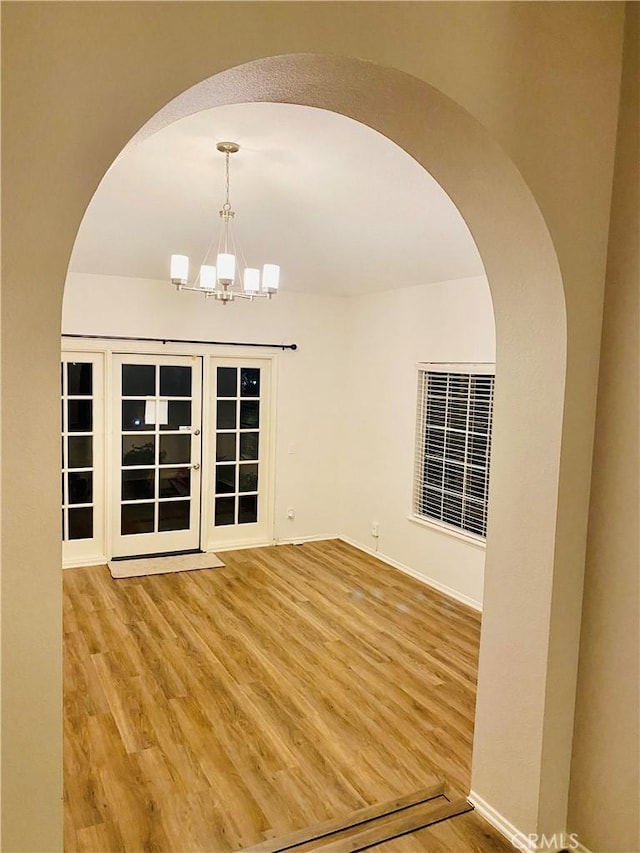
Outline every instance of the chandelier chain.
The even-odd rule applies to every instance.
[[[225,176],[226,198],[223,208],[226,212],[231,210],[230,199],[230,153],[227,151],[225,154]]]

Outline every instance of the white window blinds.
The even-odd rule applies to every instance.
[[[418,394],[414,488],[414,514],[419,517],[439,521],[480,537],[486,537],[491,431],[495,375],[486,372],[487,366],[447,365],[446,369],[433,365],[425,365],[418,368]]]

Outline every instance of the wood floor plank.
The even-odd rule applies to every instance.
[[[470,804],[462,797],[453,802],[438,800],[427,802],[377,821],[357,832],[312,848],[317,853],[356,853],[371,847],[381,841],[389,841],[460,814],[472,810]],[[306,849],[302,847],[298,849],[302,853]]]
[[[513,853],[514,847],[485,821],[472,811],[438,823],[399,838],[370,847],[371,853]]]
[[[113,581],[105,567],[65,571],[65,836],[68,849],[96,853],[143,850],[226,853],[394,798],[443,780],[461,794],[469,790],[480,615],[342,542],[331,541],[226,552],[224,569]]]
[[[340,831],[352,829],[380,818],[395,814],[409,807],[439,798],[443,798],[447,801],[445,796],[445,788],[443,783],[437,783],[429,787],[395,799],[365,807],[350,814],[347,818],[331,819],[279,838],[257,844],[245,849],[242,853],[277,853],[293,848],[299,847],[303,844],[317,840]]]

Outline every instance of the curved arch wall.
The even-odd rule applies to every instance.
[[[153,114],[156,122],[172,120],[171,99],[200,80],[208,81],[190,92],[191,108],[241,100],[272,100],[308,104],[344,113],[385,133],[429,169],[463,213],[479,247],[491,286],[496,319],[498,378],[485,604],[473,776],[475,797],[521,831],[553,833],[565,827],[609,200],[614,148],[622,11],[614,4],[401,4],[15,4],[3,9],[4,206],[12,213],[4,222],[2,348],[4,538],[2,590],[3,670],[3,840],[7,850],[56,849],[60,846],[60,581],[59,577],[57,387],[61,300],[68,258],[84,209],[109,163]]]

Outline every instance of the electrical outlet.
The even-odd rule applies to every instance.
[[[374,521],[371,525],[371,535],[376,538],[378,538],[380,534],[379,533],[379,523]]]

